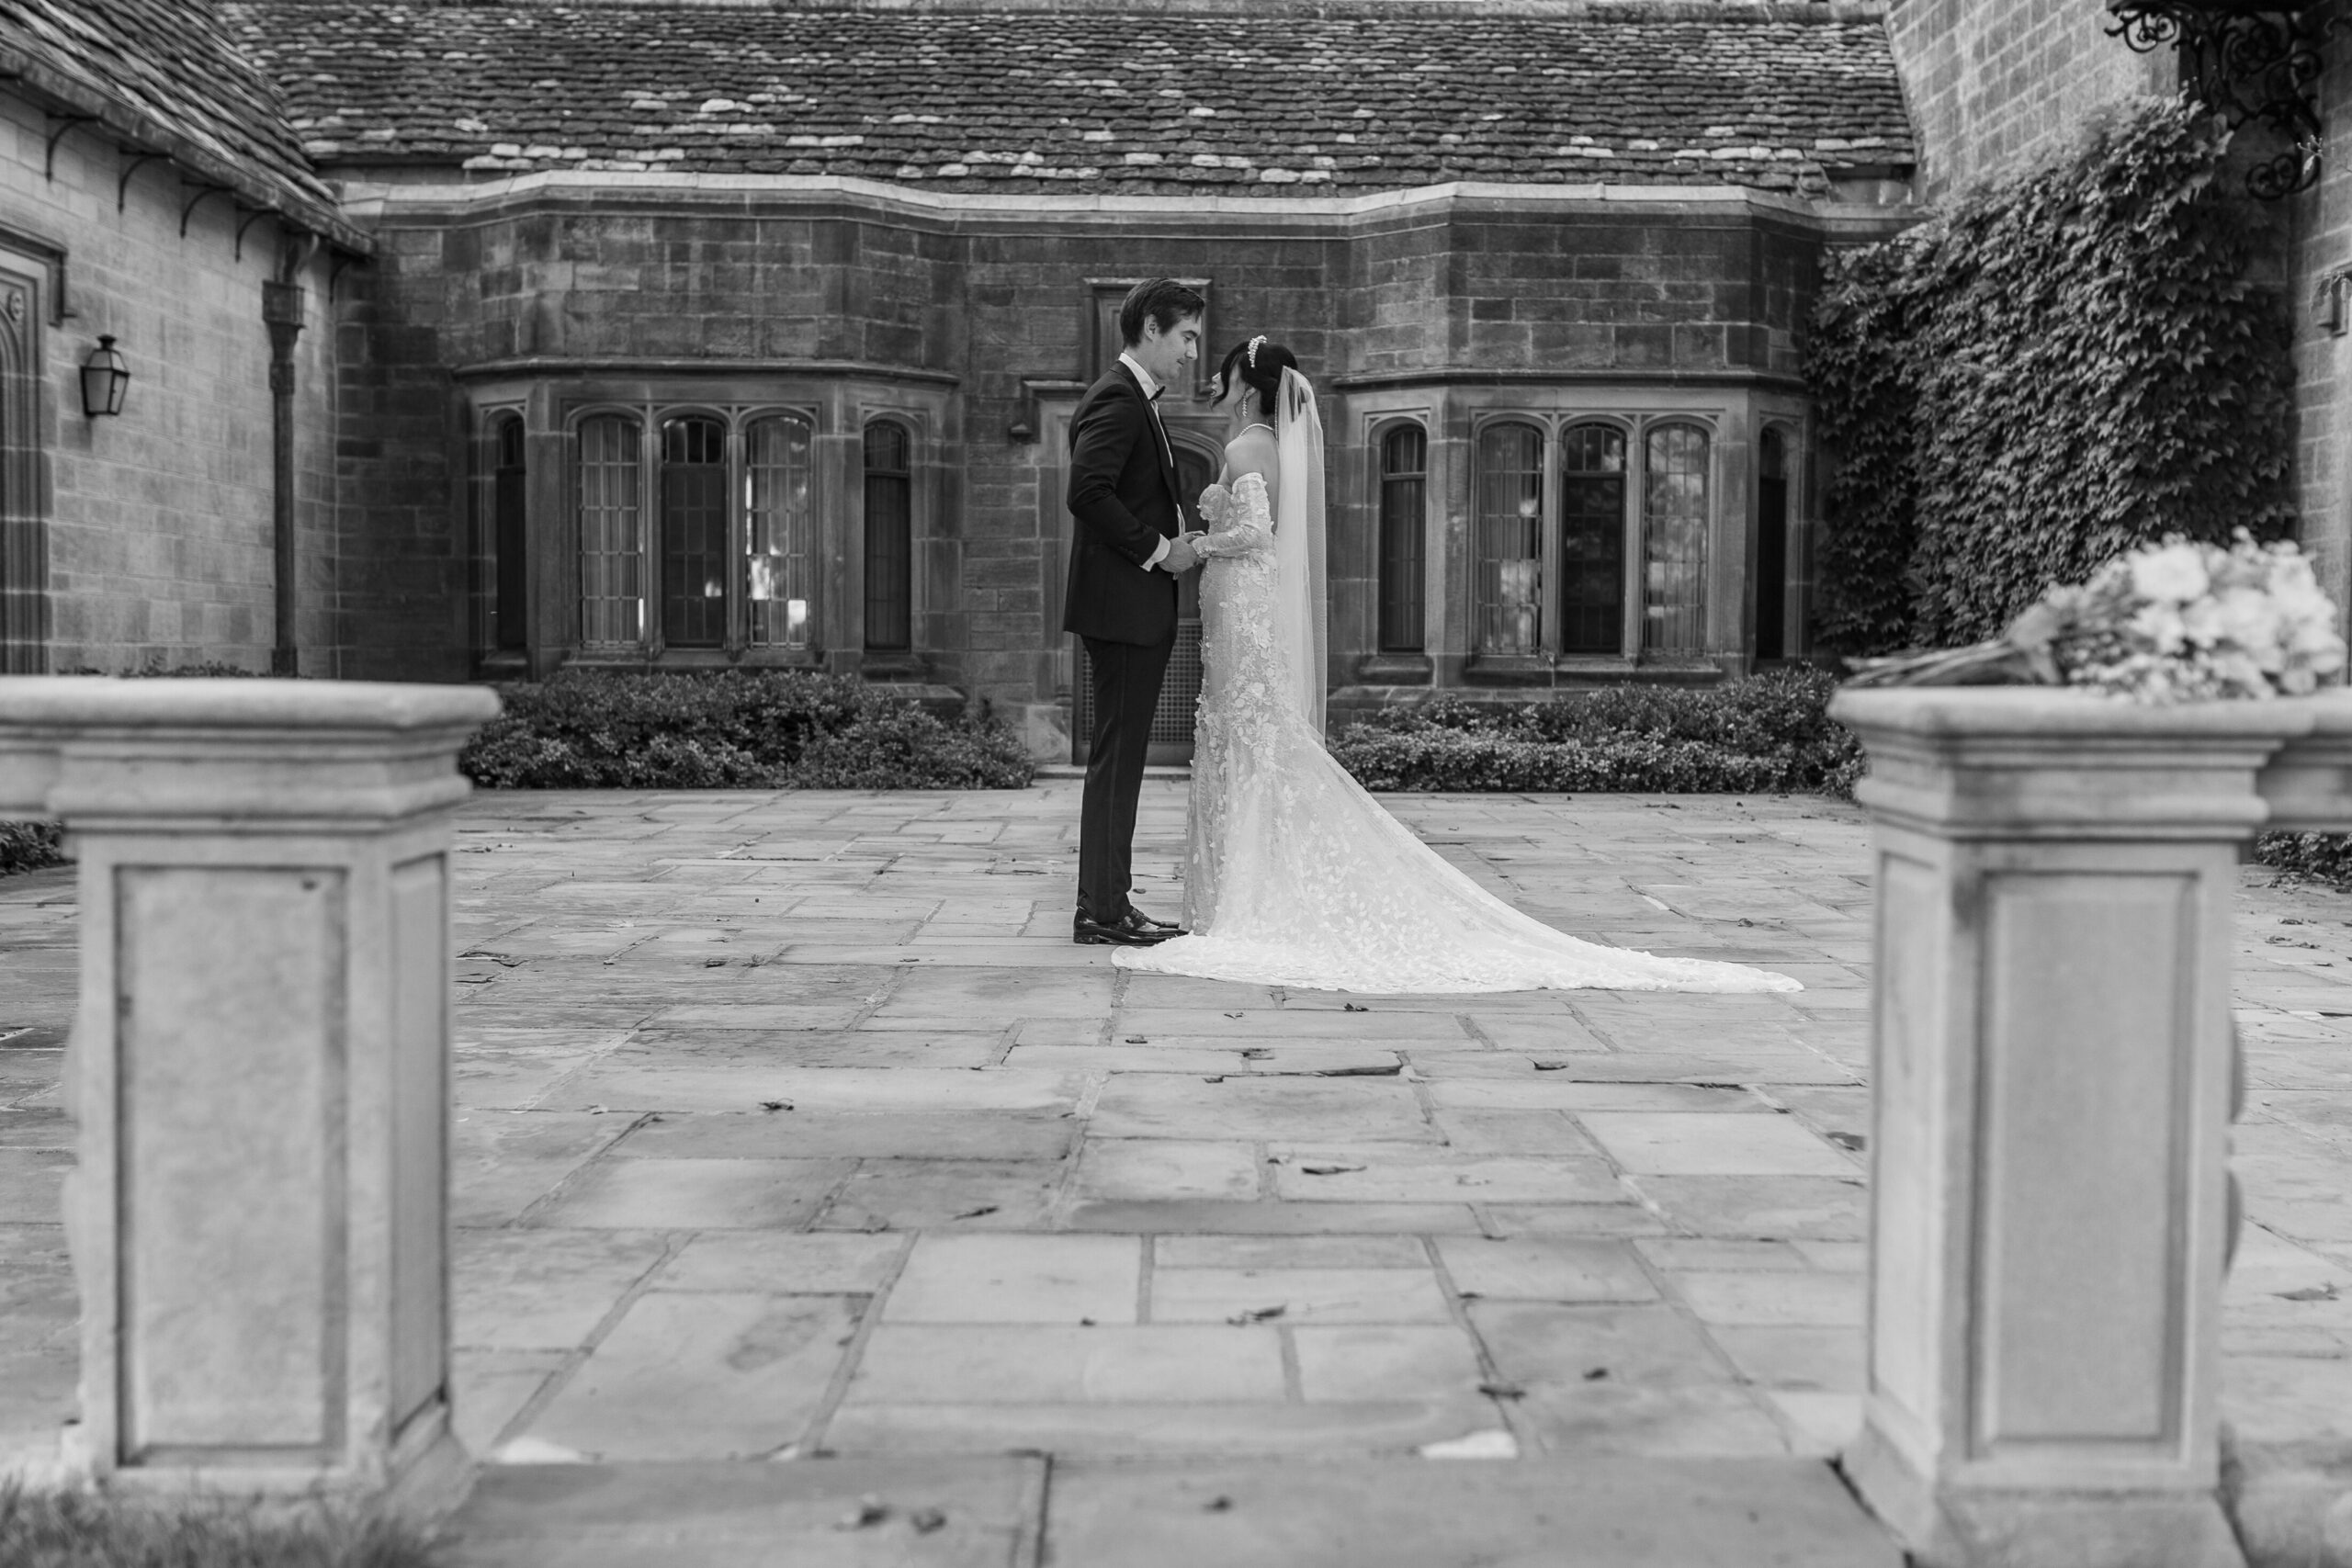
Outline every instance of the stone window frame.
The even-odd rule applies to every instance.
[[[524,451],[526,525],[525,561],[530,558],[527,516],[530,469],[529,412],[524,400],[513,397],[473,403],[468,434],[466,540],[469,649],[477,673],[514,674],[523,662],[512,646],[501,649],[502,631],[519,631],[527,642],[529,614],[527,597],[521,628],[503,628],[498,620],[500,588],[497,553],[499,449],[501,427],[512,423],[519,427]]]
[[[12,231],[0,235],[0,674],[46,673],[50,665],[49,466],[43,441],[44,325],[60,321],[63,304],[63,250],[24,243]],[[79,419],[78,363],[72,367],[74,398],[71,416]]]
[[[860,527],[855,544],[859,557],[861,651],[871,659],[899,660],[910,656],[918,645],[921,564],[920,530],[916,521],[920,434],[903,415],[894,411],[872,414],[862,421],[858,432],[859,477],[858,496]],[[871,620],[873,612],[873,539],[867,509],[876,472],[865,466],[865,455],[877,428],[899,431],[907,449],[903,470],[887,470],[884,477],[903,477],[907,486],[908,537],[905,558],[907,642],[905,648],[877,645]]]
[[[956,394],[956,378],[842,362],[785,362],[706,370],[667,363],[581,361],[576,368],[537,361],[490,363],[460,371],[470,386],[469,513],[487,482],[483,449],[492,414],[519,409],[525,416],[531,583],[529,671],[541,677],[565,663],[627,668],[807,668],[890,676],[922,673],[939,650],[928,645],[927,562],[942,533],[948,478],[943,447]],[[659,621],[659,435],[662,421],[697,412],[726,423],[729,458],[729,629],[720,649],[671,649],[663,646]],[[811,431],[810,498],[818,581],[808,647],[754,643],[749,628],[745,430],[754,418],[780,412],[808,421]],[[618,415],[636,422],[639,636],[632,641],[588,646],[581,636],[580,430],[599,415]],[[863,553],[852,545],[863,536],[862,440],[865,423],[878,417],[895,417],[910,434],[913,650],[904,654],[863,655]],[[497,661],[476,652],[478,673],[503,673]]]
[[[1607,673],[1644,669],[1714,668],[1720,664],[1726,607],[1721,601],[1727,518],[1751,510],[1728,506],[1726,436],[1736,412],[1725,400],[1697,402],[1629,395],[1591,396],[1540,401],[1524,398],[1469,409],[1462,513],[1471,522],[1464,581],[1459,589],[1468,672],[1508,675],[1546,671]],[[1627,446],[1625,588],[1619,649],[1615,653],[1573,653],[1561,650],[1562,608],[1559,572],[1562,443],[1570,426],[1605,424],[1623,431]],[[1495,654],[1478,649],[1480,545],[1476,525],[1484,439],[1489,430],[1510,423],[1531,427],[1540,433],[1541,528],[1538,561],[1555,569],[1540,571],[1539,630],[1533,652]],[[1645,619],[1642,579],[1646,552],[1646,480],[1648,435],[1658,427],[1678,424],[1696,425],[1708,438],[1705,589],[1700,649],[1659,651],[1642,646]],[[1747,549],[1730,552],[1746,569]]]
[[[1751,577],[1761,561],[1763,441],[1767,432],[1779,434],[1783,445],[1786,492],[1782,659],[1807,658],[1813,650],[1809,629],[1814,603],[1812,554],[1818,537],[1815,514],[1818,465],[1808,412],[1793,401],[1788,407],[1762,403],[1753,411],[1754,444],[1751,491],[1755,535],[1748,547]],[[1745,642],[1752,655],[1763,658],[1754,625],[1749,626]]]

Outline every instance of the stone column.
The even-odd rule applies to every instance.
[[[108,1483],[433,1495],[460,1483],[465,1462],[449,1427],[447,1220],[450,812],[469,789],[453,765],[457,748],[497,706],[485,689],[278,682],[0,678],[0,815],[47,815],[63,822],[79,865],[83,987],[66,1077],[79,1142],[64,1215],[82,1301],[81,1422],[68,1433],[67,1460]]]
[[[2159,709],[2068,691],[1951,689],[1846,692],[1831,708],[1868,746],[1871,773],[1857,793],[1872,820],[1877,902],[1872,991],[1871,1280],[1865,1429],[1843,1460],[1850,1479],[1926,1568],[2242,1568],[2243,1559],[2217,1496],[2219,1313],[2227,1249],[2226,1136],[2232,1089],[2230,921],[2239,850],[2267,818],[2256,774],[2288,739],[2312,727],[2312,704],[2241,702]]]

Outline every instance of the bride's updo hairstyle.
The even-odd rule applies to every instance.
[[[1296,358],[1286,347],[1264,338],[1254,338],[1229,350],[1219,368],[1217,384],[1220,401],[1237,376],[1256,393],[1256,412],[1269,422],[1273,419],[1283,369],[1297,369]]]

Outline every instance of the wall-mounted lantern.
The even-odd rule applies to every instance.
[[[2316,287],[2314,294],[2314,315],[2318,325],[2332,336],[2343,336],[2352,330],[2352,299],[2347,299],[2347,291],[2352,289],[2352,268],[2338,267],[2324,275]]]
[[[101,335],[97,345],[81,367],[82,397],[86,417],[119,416],[130,375],[124,356],[114,348],[115,338],[110,335]]]

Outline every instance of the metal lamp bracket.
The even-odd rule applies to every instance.
[[[2107,30],[2136,52],[2150,52],[2169,43],[2177,46],[2182,92],[2223,118],[2233,130],[2255,120],[2269,126],[2293,145],[2250,170],[2245,179],[2252,195],[2272,200],[2311,188],[2319,177],[2323,135],[2316,97],[2324,41],[2347,21],[2339,15],[2319,24],[2309,18],[2306,6],[2264,6],[2257,0],[2109,0],[2110,23]]]

